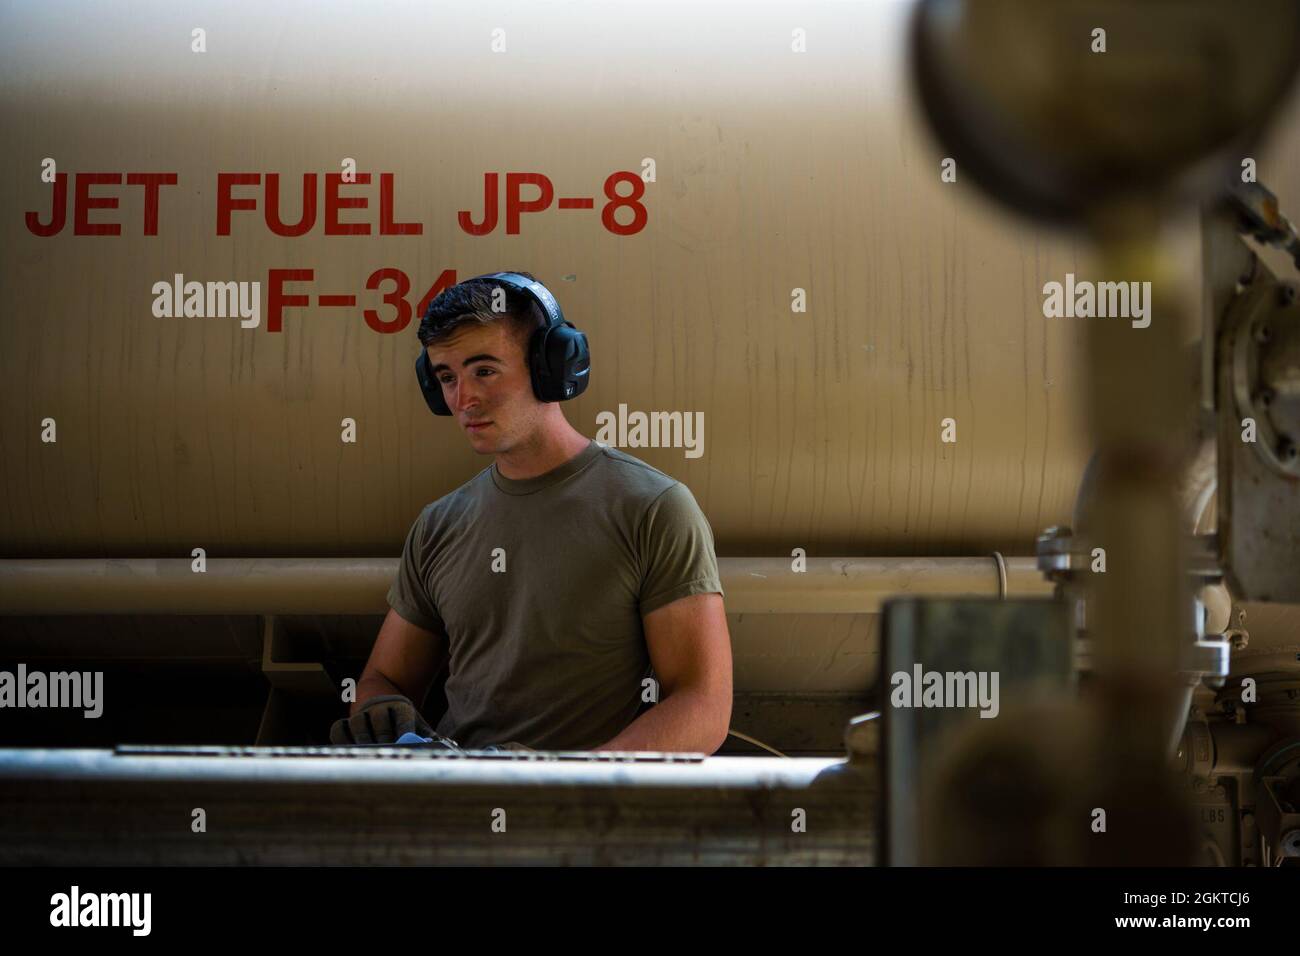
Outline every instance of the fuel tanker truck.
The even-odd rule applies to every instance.
[[[9,163],[0,186],[0,861],[7,863],[1087,864],[1274,865],[1300,860],[1300,243],[1290,219],[1300,211],[1300,13],[1292,2],[1260,2],[1250,18],[1219,4],[891,2],[834,4],[133,4],[114,13],[59,0],[0,9],[0,122]],[[640,662],[612,708],[614,662],[631,647]]]

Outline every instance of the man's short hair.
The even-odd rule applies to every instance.
[[[462,327],[473,324],[483,325],[505,320],[525,355],[532,332],[545,323],[545,316],[531,296],[498,282],[481,280],[465,280],[442,291],[430,302],[418,330],[419,342],[425,347],[445,340]],[[504,289],[506,312],[493,312],[492,305],[495,289]],[[507,269],[535,282],[535,277],[527,272]]]

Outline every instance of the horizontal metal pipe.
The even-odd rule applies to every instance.
[[[194,572],[190,558],[158,559],[0,559],[0,615],[123,614],[183,614],[380,615],[387,611],[386,594],[397,570],[398,558],[208,558],[205,572]],[[806,558],[806,571],[793,571],[791,558],[745,557],[718,559],[728,613],[741,614],[788,613],[878,613],[884,600],[894,595],[998,596],[999,578],[995,560],[991,557],[926,557]],[[1007,596],[1050,596],[1053,586],[1040,575],[1033,557],[1006,557]]]
[[[15,781],[142,782],[152,784],[217,781],[295,783],[317,785],[382,783],[392,786],[448,787],[579,786],[620,789],[629,786],[652,789],[708,787],[749,790],[798,789],[809,787],[824,770],[844,765],[844,758],[713,757],[696,754],[636,754],[544,752],[478,756],[420,747],[127,747],[121,752],[105,749],[0,749],[0,785]]]
[[[870,865],[875,861],[875,774],[854,770],[844,760],[713,757],[687,763],[566,760],[544,761],[385,755],[309,756],[125,756],[102,750],[0,750],[0,863],[69,865],[216,864],[324,865],[331,864]],[[206,830],[197,834],[191,826],[201,808]]]

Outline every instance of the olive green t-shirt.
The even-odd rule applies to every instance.
[[[641,616],[687,595],[722,591],[711,528],[687,486],[624,452],[592,441],[581,453],[548,473],[521,481],[505,478],[494,464],[457,489],[425,507],[410,530],[388,601],[401,617],[422,628],[447,634],[450,659],[445,691],[449,706],[436,731],[472,748],[514,741],[539,749],[589,749],[613,738],[633,720],[642,704],[643,680],[652,674]]]

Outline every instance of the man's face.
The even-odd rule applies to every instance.
[[[532,435],[541,425],[545,405],[534,397],[521,343],[514,336],[506,322],[499,321],[486,325],[469,324],[461,327],[450,338],[426,347],[435,381],[439,384],[448,407],[466,433],[474,450],[482,455],[506,453]]]

